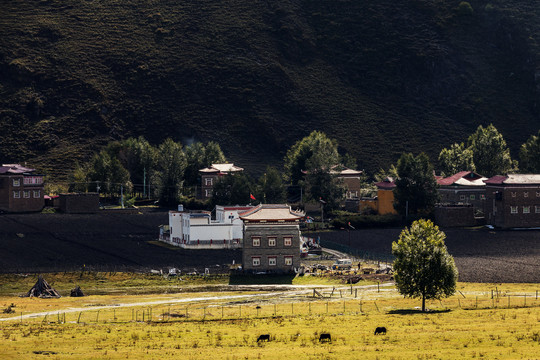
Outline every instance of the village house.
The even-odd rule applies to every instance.
[[[394,195],[393,191],[396,186],[392,177],[388,177],[381,181],[374,184],[377,188],[377,195],[374,197],[365,197],[361,198],[360,203],[360,211],[365,212],[363,213],[372,212],[380,215],[391,214],[397,214],[397,213],[394,207]]]
[[[440,203],[447,205],[470,205],[477,211],[483,214],[485,205],[486,195],[485,197],[486,185],[484,181],[488,179],[472,171],[462,171],[448,177],[437,179],[437,182],[439,186]]]
[[[41,211],[45,205],[44,196],[44,186],[43,175],[36,174],[34,169],[24,167],[18,164],[5,164],[0,167],[0,210],[10,212],[26,212]]]
[[[240,219],[244,221],[243,260],[243,270],[247,272],[284,273],[294,272],[300,266],[301,238],[299,225],[305,214],[301,212],[292,211],[289,205],[265,204],[253,208],[240,214]]]
[[[511,174],[502,176],[498,175],[485,180],[486,188],[486,219],[488,224],[498,227],[505,228],[517,228],[540,227],[540,174]]]
[[[199,171],[201,178],[201,199],[208,199],[212,197],[213,188],[216,183],[220,177],[235,173],[241,173],[244,169],[236,166],[230,162],[226,164],[212,164],[209,168],[200,169]]]
[[[215,210],[216,216],[215,220],[212,220],[211,212],[207,211],[182,211],[169,211],[169,226],[160,228],[160,240],[175,246],[184,248],[199,249],[241,248],[243,235],[243,222],[239,218],[239,213],[251,209],[253,206],[216,206]]]

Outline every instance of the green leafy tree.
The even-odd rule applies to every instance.
[[[200,185],[199,174],[199,170],[208,167],[214,163],[225,163],[226,159],[219,145],[214,142],[210,142],[205,146],[203,143],[197,142],[183,149],[186,155],[187,165],[185,172],[185,181],[186,185],[191,186]]]
[[[378,182],[383,181],[388,178],[391,178],[395,180],[398,178],[398,174],[396,166],[393,163],[389,168],[388,170],[383,170],[385,169],[380,168],[378,172],[374,174],[374,179]]]
[[[120,186],[125,186],[129,180],[129,172],[125,169],[117,158],[111,157],[106,150],[102,150],[99,154],[94,155],[89,167],[88,178],[90,182],[94,182],[95,190],[110,194],[115,193],[119,193],[120,189]]]
[[[276,168],[268,166],[265,173],[259,178],[258,187],[259,191],[257,191],[258,198],[261,202],[269,204],[284,203],[286,199],[286,194],[284,185],[282,180],[282,176]]]
[[[520,165],[522,173],[531,173],[540,174],[540,129],[537,135],[531,135],[527,142],[522,145],[520,149]]]
[[[498,174],[503,175],[517,170],[518,162],[511,159],[510,152],[503,137],[494,126],[491,124],[485,128],[480,125],[475,133],[468,138],[468,146],[472,152],[473,156],[473,160],[477,172],[483,176],[490,177]]]
[[[445,234],[429,220],[421,219],[412,223],[411,228],[405,228],[401,233],[397,242],[392,242],[392,252],[395,257],[393,266],[396,286],[399,292],[406,297],[422,298],[422,312],[426,310],[425,303],[426,299],[439,299],[455,294],[458,275],[458,271],[452,256],[448,252],[444,242]]]
[[[127,169],[130,175],[131,182],[136,185],[139,189],[144,185],[148,185],[155,177],[157,149],[150,144],[147,140],[142,137],[137,138],[130,138],[120,143],[117,148],[116,155],[125,168]]]
[[[310,135],[302,139],[293,145],[289,150],[285,158],[285,169],[286,177],[290,180],[292,185],[305,185],[308,198],[318,202],[320,198],[326,202],[325,208],[328,210],[336,208],[344,196],[345,189],[333,170],[338,166],[341,159],[336,141],[327,137],[323,132],[313,131]],[[349,158],[347,162],[351,162],[353,158]]]
[[[212,205],[241,205],[253,202],[251,196],[254,192],[254,187],[250,179],[245,174],[241,173],[239,174],[231,174],[221,177],[218,182],[214,185],[212,193]]]
[[[465,143],[453,143],[449,149],[445,148],[441,151],[438,158],[439,162],[440,169],[443,176],[450,176],[458,172],[463,171],[475,171],[475,166],[473,160],[473,154],[471,149],[465,147]]]
[[[88,192],[88,185],[89,180],[88,175],[88,169],[85,167],[77,164],[73,172],[70,177],[70,184],[68,190],[70,192]]]
[[[438,199],[437,183],[433,171],[433,167],[429,161],[428,157],[424,152],[415,157],[409,153],[404,153],[398,161],[397,166],[398,178],[395,182],[396,186],[394,193],[396,202],[395,207],[399,213],[405,214],[407,207],[409,213],[413,214],[424,213],[429,213],[433,208]]]
[[[183,183],[184,172],[187,164],[185,156],[180,142],[174,142],[172,139],[168,138],[158,147],[157,156],[157,180],[159,201],[164,204],[171,205],[176,203],[180,197]]]
[[[304,172],[308,172],[316,168],[330,171],[332,167],[338,165],[340,158],[338,153],[336,141],[328,138],[324,133],[317,131],[313,131],[310,135],[298,141],[288,150],[284,160],[284,165],[286,178],[293,185],[298,185],[299,181],[304,179]]]

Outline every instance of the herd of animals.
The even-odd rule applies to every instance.
[[[332,341],[330,333],[321,333],[319,337],[319,342],[330,342]],[[257,343],[261,341],[265,341],[267,342],[271,341],[271,339],[270,334],[261,334],[257,339]],[[377,327],[375,330],[374,335],[385,335],[387,331],[386,327]]]

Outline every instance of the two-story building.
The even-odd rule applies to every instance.
[[[36,174],[34,169],[24,167],[18,164],[5,164],[0,167],[0,210],[10,212],[24,212],[41,211],[45,205],[44,196],[44,186],[43,175]]]
[[[486,188],[486,217],[487,223],[497,227],[506,228],[517,228],[540,227],[540,174],[510,174],[505,176],[498,175],[485,180]]]
[[[437,179],[439,195],[440,195],[440,203],[447,205],[470,205],[478,212],[484,213],[486,196],[485,198],[486,185],[484,181],[488,179],[472,171],[462,171],[445,178]]]
[[[301,238],[299,225],[305,214],[299,211],[292,211],[289,205],[269,204],[263,204],[240,214],[240,219],[244,221],[243,260],[243,268],[245,272],[288,273],[294,272],[300,266]]]
[[[242,172],[244,169],[236,166],[231,163],[226,164],[212,164],[210,167],[198,170],[201,177],[201,199],[207,199],[212,197],[213,188],[216,183],[220,177],[225,176],[230,174]]]

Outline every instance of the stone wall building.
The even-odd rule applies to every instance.
[[[210,167],[198,170],[201,177],[201,192],[200,197],[203,199],[208,199],[212,197],[213,188],[217,181],[223,176],[235,173],[241,173],[244,169],[234,165],[235,164],[229,163],[231,164],[212,164]]]
[[[5,164],[0,167],[0,210],[10,212],[28,212],[41,211],[45,205],[44,194],[44,186],[43,175],[37,174],[34,169],[24,167],[18,164]]]
[[[503,176],[495,176],[485,181],[486,187],[486,217],[487,223],[497,227],[506,228],[517,228],[540,227],[540,174],[511,174]]]
[[[244,222],[243,257],[243,270],[247,272],[284,273],[295,272],[300,265],[300,220],[304,218],[305,213],[292,211],[289,205],[260,205],[239,215]]]

